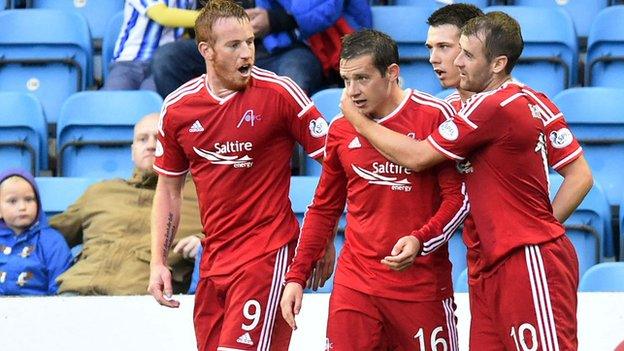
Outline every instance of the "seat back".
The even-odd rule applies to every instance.
[[[2,168],[10,168],[17,167],[29,170],[36,176],[42,168],[47,169],[48,158],[47,137],[47,127],[42,106],[35,96],[31,94],[18,92],[0,92],[0,157]]]
[[[493,6],[486,8],[485,12],[501,11],[506,13],[518,21],[520,25],[524,42],[524,49],[521,56],[513,70],[512,75],[520,81],[536,89],[545,93],[549,96],[553,96],[560,91],[574,85],[578,80],[578,44],[574,25],[570,16],[567,12],[559,8],[540,8],[521,6]]]
[[[569,89],[557,95],[553,100],[564,114],[573,133],[583,146],[586,157],[590,165],[595,178],[602,186],[607,196],[610,205],[615,206],[619,203],[620,194],[624,193],[624,180],[621,169],[624,162],[624,114],[621,110],[620,104],[624,99],[624,89],[595,87]]]
[[[583,0],[569,0],[565,1],[557,0],[513,0],[514,5],[522,6],[545,7],[557,7],[566,11],[571,17],[574,23],[577,34],[581,37],[588,37],[592,21],[598,14],[603,9],[609,6],[609,0],[595,0],[591,1]]]
[[[36,177],[35,180],[39,189],[41,199],[42,207],[47,216],[51,216],[63,212],[81,196],[90,185],[99,181],[98,179],[94,178],[51,177]]]
[[[611,257],[615,254],[612,230],[610,225],[611,221],[610,209],[605,195],[599,184],[594,184],[591,190],[572,214],[564,223],[566,233],[576,249],[579,260],[579,270],[581,275],[590,267],[602,261],[607,257]],[[558,175],[551,175],[550,180],[550,196],[554,198],[563,181],[562,177]]]
[[[605,263],[601,263],[590,268],[581,278],[579,286],[579,291],[584,292],[624,292],[624,262],[607,262]]]
[[[427,19],[436,8],[432,6],[427,7],[421,6],[372,6],[373,28],[390,35],[397,43],[399,51],[401,80],[404,88],[414,88],[434,95],[443,89],[429,62],[429,51],[425,46],[428,28]]]
[[[119,11],[123,10],[124,4],[124,0],[48,0],[30,0],[33,8],[46,9],[57,9],[67,12],[74,11],[85,17],[87,21],[93,38],[96,39],[102,39],[105,33],[107,24],[110,18]]]
[[[80,14],[53,10],[24,9],[26,10],[8,10],[0,12],[0,28],[11,28],[0,32],[0,91],[20,91],[34,93],[42,103],[48,122],[56,122],[61,104],[68,96],[77,91],[83,90],[92,83],[92,48],[88,26],[85,19]]]
[[[102,45],[102,75],[105,81],[108,76],[109,70],[109,66],[112,61],[115,47],[120,30],[123,23],[124,14],[122,10],[109,19],[107,25],[106,30],[104,34]]]
[[[133,168],[131,157],[131,148],[134,126],[143,116],[160,111],[162,100],[158,94],[150,91],[91,91],[78,93],[71,96],[63,105],[57,128],[57,143],[58,163],[57,170],[61,176],[106,178],[119,177],[126,178],[130,176]]]
[[[624,20],[624,5],[618,5],[609,7],[601,11],[595,18],[592,23],[588,38],[587,55],[585,69],[585,86],[599,86],[624,88],[624,82],[621,78],[624,74]]]

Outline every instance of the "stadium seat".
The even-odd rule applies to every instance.
[[[133,130],[134,124],[147,114],[161,111],[162,100],[158,94],[150,91],[91,91],[74,94],[63,104],[57,127],[57,143],[58,163],[57,170],[60,176],[105,178],[116,177],[129,177],[133,169],[130,146],[133,139]]]
[[[69,205],[73,204],[84,192],[90,185],[99,181],[98,179],[94,178],[53,177],[36,177],[35,180],[39,189],[43,209],[47,216],[51,216],[65,211]]]
[[[123,10],[114,15],[108,22],[104,35],[102,45],[102,75],[105,81],[108,76],[109,70],[109,65],[111,64],[113,57],[116,43],[121,27],[123,23]]]
[[[454,292],[461,293],[467,293],[469,288],[468,283],[468,272],[467,268],[463,270],[454,282]]]
[[[330,88],[319,91],[311,97],[315,105],[328,122],[331,122],[340,112],[339,104],[343,88]],[[304,165],[303,175],[308,176],[320,176],[322,168],[321,164],[308,156],[302,150],[300,146],[298,148],[300,157],[305,160]]]
[[[14,91],[33,92],[42,103],[48,123],[56,122],[61,103],[74,92],[83,90],[92,82],[92,49],[88,26],[85,19],[80,14],[53,10],[23,9],[25,10],[8,10],[0,12],[0,28],[11,30],[0,30],[0,91]]]
[[[520,6],[493,6],[486,8],[485,12],[500,11],[505,12],[517,20],[520,24],[524,41],[524,50],[512,73],[515,78],[537,90],[542,91],[551,97],[555,95],[562,90],[574,85],[578,80],[578,48],[577,37],[571,17],[567,12],[559,8],[540,8]]]
[[[579,260],[579,270],[581,275],[590,267],[602,261],[607,257],[611,257],[615,255],[613,236],[611,225],[611,217],[610,210],[606,197],[599,184],[595,184],[582,202],[572,214],[564,223],[566,233],[576,249]],[[550,197],[554,198],[563,181],[562,177],[558,175],[550,175]]]
[[[566,1],[556,0],[512,0],[514,5],[523,6],[546,7],[559,7],[568,12],[573,20],[578,37],[587,37],[589,34],[590,28],[592,21],[602,9],[606,8],[609,4],[609,0],[595,0],[591,1],[583,0],[570,0]]]
[[[47,169],[48,158],[47,137],[47,127],[41,104],[34,95],[20,92],[0,92],[0,152],[1,168],[8,168],[18,167],[29,170],[36,176],[42,168]]]
[[[607,262],[605,263],[601,263],[590,268],[582,277],[580,281],[579,288],[579,292],[624,292],[624,262]]]
[[[32,8],[49,9],[54,9],[61,10],[65,12],[69,12],[74,11],[84,16],[88,22],[91,34],[94,39],[102,39],[105,33],[107,24],[110,18],[116,13],[123,10],[124,6],[124,0],[84,0],[80,1],[74,0],[30,0]]]
[[[611,206],[619,205],[620,194],[624,193],[624,178],[622,174],[622,168],[624,164],[624,117],[621,113],[621,104],[624,99],[624,89],[594,87],[568,89],[558,94],[553,100],[563,113],[572,131],[583,146],[586,157],[591,167],[595,178],[602,186]]]
[[[595,18],[591,27],[588,39],[586,64],[585,67],[585,86],[594,86],[615,87],[624,88],[624,82],[622,78],[624,75],[624,20],[624,5],[619,5],[606,8],[599,13]]]
[[[448,242],[448,247],[449,259],[452,264],[452,278],[454,282],[458,279],[462,271],[467,268],[467,249],[462,239],[462,228],[458,228]]]
[[[428,29],[427,18],[437,7],[401,6],[372,6],[373,28],[388,34],[397,42],[399,51],[401,69],[400,71],[403,88],[414,88],[434,95],[443,89],[429,62],[429,51],[425,45]]]
[[[618,223],[620,232],[619,243],[620,241],[620,261],[624,261],[624,196],[622,196],[622,197],[619,208],[619,219]]]
[[[452,0],[448,1],[449,0],[395,0],[390,3],[399,6],[436,6],[441,7],[453,2]],[[484,8],[490,5],[490,0],[462,0],[460,1],[454,1],[457,3],[461,2],[462,3],[466,3],[474,5],[480,8]]]

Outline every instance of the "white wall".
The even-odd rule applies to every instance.
[[[193,296],[179,296],[182,306],[178,309],[167,309],[160,306],[148,296],[130,297],[78,297],[0,298],[0,350],[14,351],[47,350],[71,351],[75,350],[102,351],[144,350],[157,351],[161,350],[178,351],[195,350],[192,322]],[[624,338],[624,293],[580,293],[579,298],[579,351],[612,351]],[[323,350],[328,294],[310,294],[305,296],[301,314],[298,318],[299,329],[293,334],[291,350]],[[467,350],[469,319],[467,294],[457,293],[456,300],[458,307],[460,350]]]

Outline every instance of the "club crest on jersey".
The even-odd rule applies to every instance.
[[[386,176],[378,173],[410,174],[411,170],[405,168],[389,162],[382,164],[376,162],[373,165],[374,171],[370,171],[358,166],[352,165],[352,168],[357,175],[368,181],[369,184],[388,186],[394,191],[403,191],[408,192],[412,190],[412,186],[407,178],[400,179],[397,177]]]
[[[239,128],[244,124],[242,123],[247,123],[249,124],[253,127],[257,122],[261,120],[261,116],[259,115],[254,114],[254,111],[250,109],[246,111],[239,121],[238,125],[237,123],[237,128]]]
[[[448,120],[439,125],[438,130],[438,131],[443,138],[449,141],[454,141],[458,138],[459,134],[458,128],[457,127],[453,120]]]
[[[208,160],[213,164],[222,165],[230,165],[235,168],[251,168],[253,165],[253,159],[246,154],[244,156],[228,155],[224,154],[229,153],[250,152],[254,145],[250,142],[245,142],[235,141],[233,142],[228,142],[216,143],[214,144],[216,152],[194,147],[193,148],[196,154]]]
[[[326,121],[323,117],[318,117],[318,118],[310,121],[309,127],[310,133],[313,137],[318,138],[322,137],[326,135],[328,130],[328,125]]]
[[[573,136],[571,132],[568,128],[561,128],[560,130],[554,131],[549,134],[549,138],[552,146],[558,149],[564,148],[570,145],[573,140]]]

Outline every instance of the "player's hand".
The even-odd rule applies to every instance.
[[[325,249],[325,253],[323,257],[318,260],[313,270],[310,278],[307,282],[307,288],[311,288],[313,291],[317,291],[319,287],[323,287],[326,281],[332,276],[334,267],[335,259],[336,252],[333,240],[329,240],[327,247]]]
[[[201,240],[197,237],[193,235],[180,239],[173,249],[173,252],[180,254],[186,259],[193,259],[197,256],[198,249],[201,244]]]
[[[173,294],[171,273],[167,267],[161,264],[161,265],[150,266],[150,277],[148,291],[160,305],[172,308],[178,308],[180,304],[179,301],[173,299],[171,294]]]
[[[361,125],[367,121],[367,117],[362,114],[353,103],[350,98],[346,92],[346,89],[343,90],[339,107],[340,107],[342,113],[347,120],[359,131]]]
[[[254,7],[256,8],[247,9],[245,10],[250,18],[250,22],[253,30],[256,37],[261,38],[267,35],[270,31],[270,24],[267,10],[262,8]]]
[[[390,256],[387,256],[381,260],[381,263],[396,271],[402,271],[411,266],[420,250],[421,245],[418,239],[410,234],[399,239],[393,248]]]
[[[303,295],[303,287],[299,283],[291,282],[285,285],[280,304],[282,315],[285,320],[292,329],[295,330],[297,329],[296,321],[295,320],[295,316],[299,314],[301,307]]]

